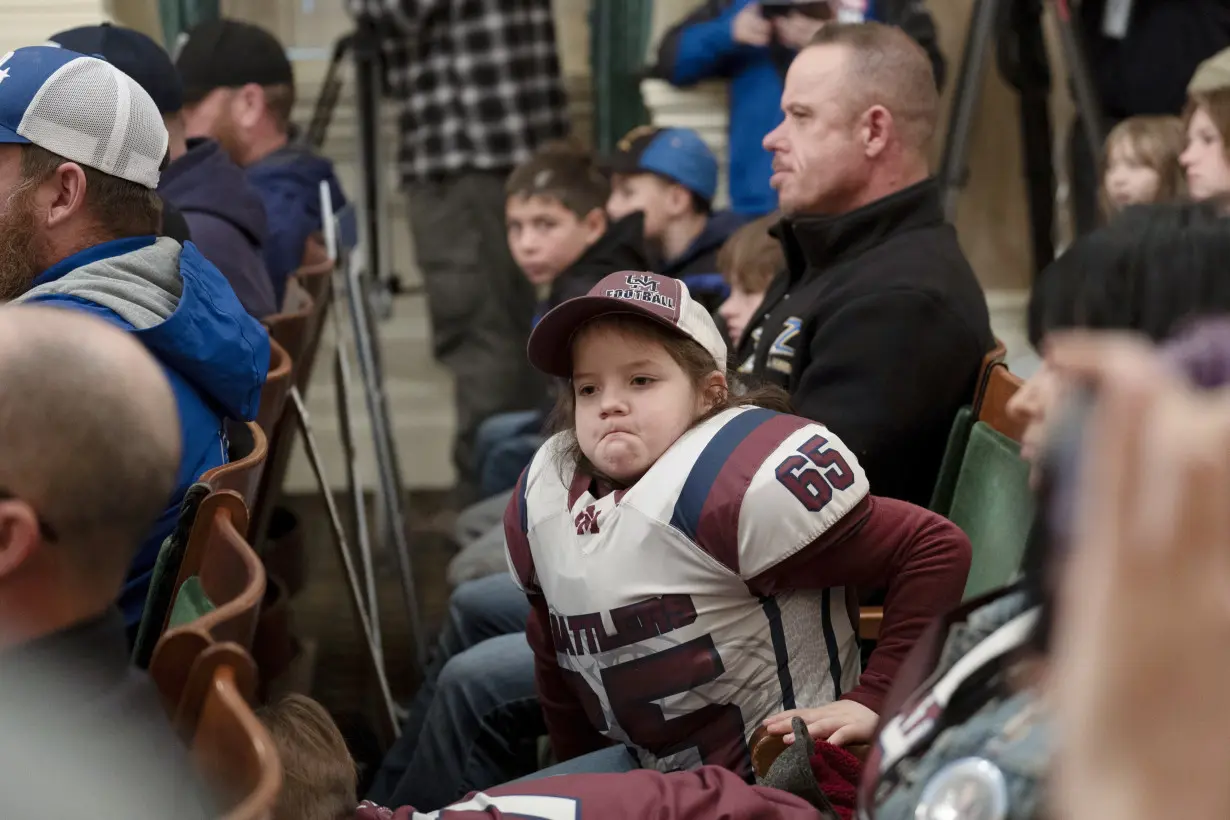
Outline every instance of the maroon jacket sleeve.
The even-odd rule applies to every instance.
[[[960,604],[971,561],[971,548],[968,538],[956,525],[934,513],[905,502],[873,496],[866,499],[870,511],[865,515],[847,517],[854,525],[829,532],[794,555],[747,582],[755,594],[770,595],[787,590],[835,587],[882,587],[887,591],[879,640],[857,687],[842,696],[879,712],[900,665],[928,623]]]
[[[735,820],[820,820],[820,813],[803,799],[783,791],[750,785],[732,772],[714,765],[692,771],[667,773],[645,770],[619,774],[567,775],[504,785],[471,796],[440,811],[439,820],[549,820],[566,817],[581,820]],[[425,816],[406,806],[393,811],[364,803],[357,810],[354,820],[419,820]]]
[[[543,595],[529,595],[531,610],[527,625],[527,639],[534,653],[536,688],[552,747],[559,760],[564,761],[610,745],[613,742],[600,733],[598,727],[605,727],[605,721],[599,701],[586,682],[577,674],[559,667],[550,629],[550,614]]]

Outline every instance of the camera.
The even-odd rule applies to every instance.
[[[761,7],[761,13],[764,18],[769,19],[776,17],[783,17],[795,12],[799,13],[817,20],[831,20],[835,18],[835,0],[762,0]]]

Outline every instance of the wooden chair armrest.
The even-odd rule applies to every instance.
[[[860,611],[859,634],[860,640],[878,640],[883,614],[883,607],[862,607]]]

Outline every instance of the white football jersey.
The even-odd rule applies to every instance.
[[[823,706],[855,686],[861,670],[855,623],[858,603],[841,588],[794,590],[768,595],[756,593],[756,578],[819,539],[845,517],[865,514],[869,484],[853,453],[823,426],[801,418],[753,407],[730,409],[686,432],[633,487],[594,498],[589,477],[561,464],[561,436],[553,437],[539,450],[518,487],[522,538],[509,539],[509,559],[514,577],[524,590],[546,596],[558,663],[592,715],[601,715],[599,730],[637,750],[643,766],[667,771],[715,763],[745,775],[750,773],[747,739],[765,718],[786,709]]]

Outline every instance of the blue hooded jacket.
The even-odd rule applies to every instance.
[[[275,295],[280,306],[284,296],[288,276],[300,267],[307,238],[322,229],[319,186],[322,181],[328,181],[334,209],[340,208],[346,202],[330,161],[318,156],[305,146],[291,143],[246,168],[246,175],[264,203],[268,226],[264,252],[266,266],[273,282]]]
[[[227,462],[227,443],[223,425],[225,419],[254,420],[269,364],[270,346],[266,329],[245,311],[225,277],[189,242],[182,246],[168,237],[147,236],[107,241],[64,259],[38,276],[32,288],[14,302],[57,306],[89,312],[133,333],[162,364],[178,403],[182,451],[174,495],[135,557],[119,601],[130,630],[140,621],[152,570],[162,542],[174,527],[181,499],[189,486],[206,471]]]
[[[217,267],[231,284],[241,303],[251,315],[261,319],[278,311],[279,303],[276,299],[272,280],[266,268],[263,252],[267,229],[265,210],[259,195],[247,180],[242,169],[232,161],[217,142],[199,138],[188,141],[188,151],[169,165],[161,176],[158,192],[179,210],[188,224],[192,240],[209,261]]]

